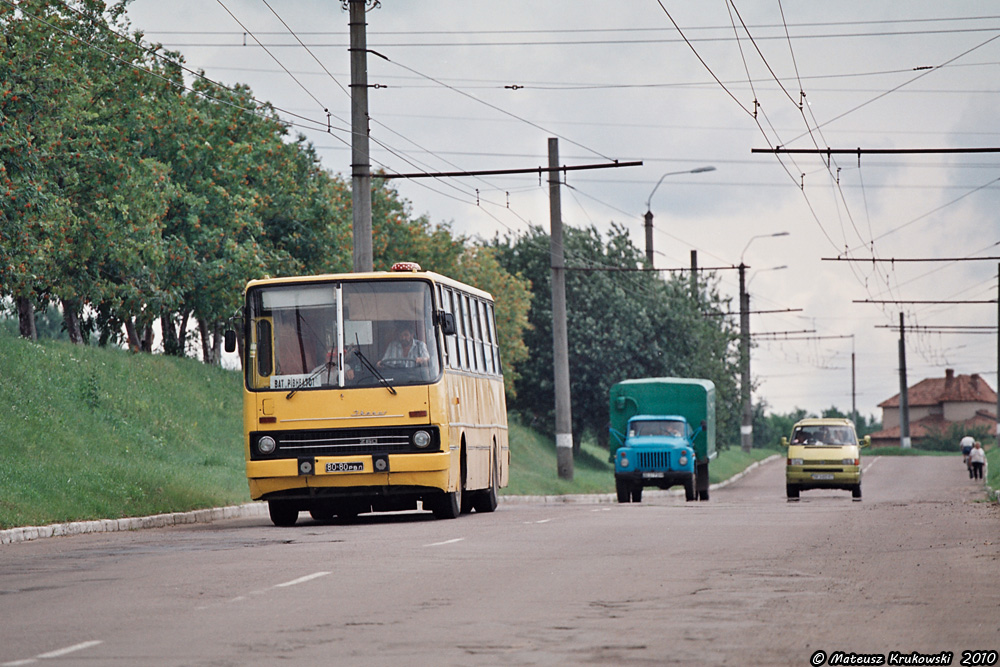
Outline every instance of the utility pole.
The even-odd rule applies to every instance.
[[[651,269],[654,265],[653,250],[653,213],[649,209],[644,215],[645,237],[645,251],[648,265]]]
[[[749,319],[750,307],[745,278],[746,266],[742,261],[739,266],[740,320],[740,356],[741,378],[741,399],[742,413],[740,433],[741,448],[744,452],[748,452],[752,449],[753,437],[750,374],[750,340]]]
[[[555,407],[555,426],[558,476],[562,479],[572,480],[574,475],[573,448],[567,326],[565,291],[565,268],[561,214],[560,179],[558,168],[558,138],[548,138],[550,211],[550,243],[553,332],[553,352]]]
[[[697,302],[699,294],[698,293],[698,285],[697,274],[698,268],[697,251],[692,249],[690,252],[690,261],[691,269],[690,284],[691,298]]]
[[[909,424],[908,388],[907,383],[905,341],[904,314],[900,312],[899,362],[900,370],[900,429],[901,447],[905,449],[910,448],[911,444]]]
[[[995,434],[998,446],[1000,443],[1000,264],[998,264],[998,287],[997,302],[998,306],[997,319],[998,330],[997,339],[997,392],[997,410],[996,414],[997,420]]]
[[[355,272],[373,271],[371,178],[370,171],[368,96],[366,28],[365,13],[366,0],[345,0],[349,7],[351,71],[352,133],[352,164],[353,254],[353,268]]]

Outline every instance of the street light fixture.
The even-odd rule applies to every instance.
[[[651,199],[662,182],[666,177],[674,175],[703,173],[713,171],[717,168],[713,166],[703,166],[691,170],[677,171],[664,173],[659,179],[647,199],[646,205],[647,209],[644,218],[645,222],[646,252],[647,261],[650,267],[653,268],[653,241],[652,237],[653,221],[653,215],[651,211]]]
[[[741,253],[740,263],[743,264],[743,258],[746,252],[753,240],[760,238],[789,236],[789,232],[785,231],[770,234],[756,235],[751,237]]]

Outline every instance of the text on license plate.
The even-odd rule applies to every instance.
[[[325,464],[325,473],[344,472],[360,472],[364,470],[364,466],[363,462],[329,462]]]
[[[835,476],[831,473],[815,473],[810,476],[814,480],[833,480]]]
[[[664,478],[664,473],[662,472],[643,472],[643,478]]]

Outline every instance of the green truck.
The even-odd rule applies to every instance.
[[[709,463],[716,455],[715,385],[710,380],[682,378],[645,378],[626,380],[613,385],[610,391],[609,441],[615,472],[618,502],[641,502],[642,490],[648,486],[667,489],[678,484],[684,486],[686,501],[709,500]]]

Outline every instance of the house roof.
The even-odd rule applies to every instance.
[[[945,433],[952,423],[944,420],[942,416],[935,414],[910,423],[910,436],[912,440],[918,440],[926,436],[931,432],[940,433]],[[961,422],[967,427],[983,427],[992,432],[996,424],[996,416],[984,410],[978,410],[973,418]],[[900,431],[900,426],[897,426],[870,434],[872,441],[880,444],[886,441],[899,441],[901,436]]]
[[[977,402],[996,405],[998,395],[978,374],[964,375],[955,375],[953,369],[946,369],[945,378],[927,378],[908,388],[908,401],[910,406],[931,406],[954,402]],[[879,408],[899,408],[901,395],[897,394],[879,404]]]

